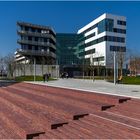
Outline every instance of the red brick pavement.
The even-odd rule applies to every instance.
[[[72,139],[111,139],[135,139],[140,138],[140,100],[136,99],[132,99],[124,97],[100,94],[59,88],[23,83],[16,83],[4,87],[0,87],[0,114],[1,118],[0,123],[0,138],[3,139],[27,138],[50,139],[54,138],[65,139],[67,138]]]

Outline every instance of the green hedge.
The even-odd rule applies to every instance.
[[[123,76],[122,83],[125,84],[129,84],[140,85],[140,76],[135,76],[137,77],[132,76],[134,77],[129,76],[125,76],[124,78]]]
[[[18,81],[34,81],[34,76],[19,76],[21,77],[16,77],[15,80]],[[41,76],[36,76],[36,81],[43,81],[43,77]],[[49,80],[57,80],[55,79],[54,79],[50,77]]]

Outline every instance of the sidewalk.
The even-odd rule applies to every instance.
[[[110,94],[115,95],[124,96],[138,98],[140,99],[140,85],[130,85],[118,84],[114,85],[114,83],[110,83],[103,80],[96,80],[93,82],[92,80],[76,79],[59,79],[55,81],[44,82],[46,83],[40,82],[31,82],[37,84],[52,86],[55,87],[61,87],[65,88],[81,90],[93,92],[97,92],[106,94]]]

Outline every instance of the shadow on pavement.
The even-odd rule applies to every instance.
[[[2,87],[6,87],[17,83],[20,83],[14,80],[0,80],[0,89]]]

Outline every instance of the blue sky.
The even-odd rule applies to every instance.
[[[21,1],[23,2],[17,1],[14,2],[10,1],[0,1],[0,56],[3,56],[8,54],[9,53],[14,53],[14,51],[20,46],[16,43],[17,41],[17,37],[18,39],[16,32],[17,29],[16,24],[17,21],[21,21],[30,22],[35,24],[48,25],[53,27],[56,32],[68,33],[68,32],[72,33],[76,33],[78,29],[92,21],[92,20],[96,18],[104,13],[109,13],[126,16],[127,18],[127,47],[131,49],[132,51],[137,50],[135,52],[139,53],[140,37],[140,1],[134,1],[136,2],[128,1],[115,1],[117,2],[111,1],[87,1],[68,1],[70,2],[64,1],[41,1],[43,2],[35,1]]]

